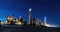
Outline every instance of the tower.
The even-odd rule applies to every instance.
[[[46,15],[44,18],[44,26],[46,26]]]
[[[30,20],[32,17],[32,10],[33,9],[29,8],[29,23],[30,25]]]

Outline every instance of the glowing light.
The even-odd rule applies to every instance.
[[[29,11],[33,10],[31,9],[30,7]]]
[[[18,22],[14,24],[22,25],[22,23],[20,22]]]
[[[57,27],[59,26],[54,25],[46,24],[47,27]]]

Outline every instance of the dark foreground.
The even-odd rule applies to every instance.
[[[51,27],[41,27],[37,26],[39,27],[33,26],[20,26],[12,25],[14,26],[9,25],[11,26],[0,26],[0,32],[60,32],[60,28],[59,27],[55,28]]]

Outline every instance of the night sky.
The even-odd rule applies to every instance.
[[[37,18],[37,17],[41,19],[43,21],[45,15],[47,18],[47,23],[55,25],[59,25],[60,27],[59,23],[60,25],[60,1],[58,0],[0,0],[0,20],[2,20],[4,22],[5,21],[7,16],[12,15],[17,18],[20,16],[24,16],[23,17],[26,21],[28,18],[28,9],[31,8],[32,8],[32,16],[33,18]]]

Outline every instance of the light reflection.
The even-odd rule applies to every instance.
[[[59,26],[54,25],[46,24],[47,27],[57,27]]]

